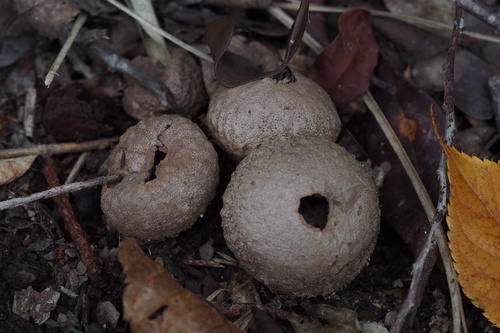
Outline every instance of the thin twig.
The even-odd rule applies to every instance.
[[[439,195],[437,207],[426,243],[414,264],[412,282],[406,298],[395,322],[391,328],[391,333],[401,332],[406,319],[413,311],[414,301],[418,292],[418,282],[423,274],[424,266],[427,257],[436,243],[436,233],[441,227],[442,218],[446,215],[448,195],[448,187],[446,173],[446,156],[443,151],[438,170],[439,191]],[[453,88],[454,80],[454,62],[461,32],[462,16],[463,12],[460,7],[456,7],[454,26],[449,46],[447,59],[444,65],[445,81],[445,89],[443,109],[446,115],[446,122],[445,143],[451,144],[456,130],[454,112]],[[450,293],[453,312],[453,332],[460,333],[462,326],[466,333],[467,329],[458,284],[455,288],[450,288]],[[445,269],[447,276],[453,277],[453,280],[456,285],[456,273],[452,266],[445,264]]]
[[[64,183],[64,185],[67,185],[74,182],[75,179],[82,167],[85,162],[86,157],[90,154],[86,151],[81,154],[69,174]]]
[[[456,126],[453,97],[454,93],[453,89],[455,81],[454,76],[454,70],[455,58],[459,43],[460,38],[463,31],[463,12],[462,8],[457,6],[456,8],[454,26],[447,57],[445,64],[443,65],[445,77],[444,88],[444,100],[443,109],[446,117],[445,142],[448,146],[453,144],[456,130]],[[446,211],[449,190],[446,173],[446,156],[443,151],[440,168],[438,175],[441,189],[443,189],[438,202],[437,211]],[[452,309],[458,309],[459,313],[453,313],[454,323],[454,332],[459,333],[462,325],[464,333],[467,333],[467,329],[466,320],[463,307],[456,307],[455,303]],[[452,302],[461,302],[461,295],[457,285],[457,290],[453,289],[449,291],[457,294],[450,298]],[[456,282],[456,272],[453,267],[449,267],[445,266],[447,273],[454,276]],[[458,320],[460,315],[461,321]]]
[[[196,48],[186,43],[165,31],[159,28],[150,22],[135,13],[125,6],[114,0],[105,0],[110,3],[122,11],[153,31],[154,31],[166,38],[166,39],[190,52],[194,55],[209,62],[213,62],[213,58]]]
[[[402,304],[395,321],[391,326],[391,333],[397,333],[402,332],[405,324],[409,318],[413,317],[417,309],[416,301],[419,295],[422,291],[421,289],[426,286],[421,283],[427,258],[434,247],[436,242],[435,237],[431,237],[429,236],[426,241],[413,265],[412,280],[406,297]],[[441,225],[441,222],[446,212],[441,210],[436,210],[436,213],[432,222],[432,226],[429,232],[429,235],[435,235]]]
[[[129,60],[114,53],[107,47],[97,42],[93,42],[87,45],[87,47],[90,51],[108,66],[118,71],[123,74],[130,76],[135,79],[141,85],[156,96],[159,100],[162,106],[169,109],[174,109],[177,107],[173,95],[169,89],[162,83],[136,66]]]
[[[390,12],[368,9],[373,16],[395,19],[416,26],[428,29],[438,29],[444,31],[452,31],[453,27],[450,25],[414,16]],[[318,5],[310,4],[310,12],[337,13],[343,13],[350,8]],[[500,43],[500,37],[469,31],[465,31],[462,33],[466,36],[482,40],[496,43]],[[291,2],[277,2],[275,3],[284,9],[292,9],[296,10],[300,6],[300,1],[295,1]]]
[[[497,30],[500,30],[500,11],[494,7],[490,6],[483,1],[471,0],[448,0],[453,3],[458,7],[461,7],[472,14],[493,27]]]
[[[102,268],[93,252],[85,232],[77,220],[68,198],[63,195],[59,195],[53,197],[63,221],[66,230],[75,244],[80,254],[83,263],[86,267],[89,278],[94,282],[100,282],[100,273]],[[60,183],[57,174],[56,167],[54,161],[51,157],[44,157],[42,160],[43,171],[48,184],[51,187],[59,187]]]
[[[452,145],[456,130],[453,91],[455,79],[454,78],[454,70],[456,51],[457,51],[460,38],[462,32],[463,18],[463,11],[461,7],[456,7],[454,27],[450,41],[450,45],[448,51],[447,58],[443,67],[445,77],[444,84],[444,99],[443,108],[446,118],[446,127],[444,140],[447,145]]]
[[[53,79],[67,54],[77,35],[79,31],[85,22],[87,18],[87,13],[81,12],[75,21],[69,35],[63,45],[50,69],[46,75],[44,84],[49,87]]]
[[[109,138],[77,143],[76,142],[51,144],[38,145],[31,147],[26,147],[2,150],[0,150],[0,159],[12,158],[30,155],[50,155],[70,153],[88,151],[108,148],[113,143],[119,141],[118,136],[113,138]]]
[[[409,177],[411,182],[422,205],[430,224],[434,221],[435,210],[432,202],[414,167],[391,126],[371,94],[368,92],[363,95],[363,100],[381,128],[402,164]],[[459,295],[459,290],[454,272],[451,255],[448,246],[445,232],[440,224],[436,231],[438,232],[437,239],[438,245],[445,269],[448,284],[450,291],[450,296],[452,299],[453,314],[457,314],[461,312],[461,301]],[[458,320],[460,324],[460,316],[453,321]]]
[[[3,201],[0,202],[0,211],[12,208],[30,203],[39,200],[51,198],[55,196],[61,195],[78,191],[88,188],[102,185],[120,180],[122,176],[116,174],[114,175],[99,177],[94,179],[81,182],[77,182],[65,185],[54,187],[48,190],[36,193],[30,195],[25,197],[15,198]]]

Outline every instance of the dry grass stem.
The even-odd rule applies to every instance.
[[[138,22],[141,27],[141,32],[143,43],[149,56],[154,63],[164,65],[169,61],[170,57],[165,39],[158,33],[140,22]],[[139,15],[152,24],[161,29],[151,1],[152,0],[128,0],[129,6]]]
[[[165,31],[159,28],[150,22],[146,20],[115,0],[105,0],[110,3],[145,26],[154,31],[173,43],[183,48],[194,55],[209,62],[213,62],[212,57],[203,52],[196,48],[186,43]]]
[[[67,185],[73,182],[81,169],[82,168],[86,158],[89,154],[89,152],[87,151],[81,154],[78,159],[64,183],[64,185]]]
[[[453,27],[450,25],[414,16],[375,10],[369,10],[374,16],[390,18],[402,21],[415,26],[428,29],[436,29],[448,32],[452,31]],[[345,7],[338,7],[318,5],[310,4],[310,12],[337,13],[342,13],[349,9]],[[478,33],[470,31],[463,31],[463,35],[481,40],[497,43],[500,43],[500,37]],[[300,1],[290,0],[293,2],[277,2],[275,3],[284,9],[290,9],[295,10],[300,6]]]
[[[0,150],[0,159],[4,159],[30,155],[50,155],[70,153],[81,152],[108,148],[113,143],[118,141],[118,136],[113,138],[101,139],[79,143],[75,142],[51,144],[43,144],[30,147],[26,147],[2,150]]]
[[[50,69],[45,78],[44,84],[49,87],[52,82],[55,75],[57,75],[57,72],[70,48],[79,32],[85,22],[87,18],[87,14],[83,12],[78,15],[78,16],[74,23],[69,35],[63,45]]]

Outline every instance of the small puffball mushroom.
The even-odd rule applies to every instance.
[[[186,51],[178,47],[170,46],[169,51],[171,58],[162,69],[157,66],[147,57],[140,56],[133,59],[132,63],[140,68],[146,73],[161,81],[171,92],[179,109],[178,113],[187,117],[192,117],[205,105],[206,101],[203,81],[200,66],[193,57]],[[157,97],[143,87],[135,80],[126,76],[126,87],[123,95],[122,102],[124,108],[127,113],[134,118],[140,120],[146,120],[164,109]]]
[[[122,136],[110,158],[109,174],[123,174],[123,179],[118,183],[104,186],[102,192],[101,205],[109,226],[128,236],[139,238],[148,241],[159,240],[169,237],[174,237],[191,226],[205,210],[215,194],[219,172],[215,150],[202,131],[192,121],[177,115],[163,115],[140,123],[128,129]]]
[[[328,294],[344,286],[358,274],[367,262],[374,248],[378,234],[380,216],[377,193],[373,180],[358,161],[342,147],[324,138],[299,138],[291,140],[276,140],[253,151],[238,165],[223,196],[222,224],[227,245],[233,252],[239,263],[246,271],[273,291],[297,297],[306,297],[322,294]]]
[[[206,120],[209,131],[224,150],[240,159],[265,142],[278,137],[324,137],[334,141],[338,136],[341,126],[339,117],[329,96],[318,85],[301,74],[294,73],[295,81],[287,83],[279,82],[272,78],[267,78],[234,88],[228,89],[222,87],[215,93],[210,102]]]

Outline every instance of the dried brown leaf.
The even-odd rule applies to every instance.
[[[7,184],[15,180],[25,174],[25,173],[31,166],[35,159],[36,159],[37,155],[26,155],[28,156],[15,157],[17,158],[1,159],[0,162],[0,186]]]
[[[118,257],[125,270],[126,278],[124,282],[128,284],[123,295],[124,319],[130,322],[132,333],[148,333],[152,332],[173,333],[239,333],[243,332],[229,321],[214,307],[202,298],[181,287],[161,265],[151,260],[140,248],[136,241],[131,238],[127,238],[120,245]]]
[[[275,69],[270,71],[263,71],[255,64],[246,58],[242,56],[227,50],[231,42],[232,36],[235,28],[240,25],[249,30],[241,21],[227,17],[218,19],[211,22],[205,29],[205,41],[210,48],[212,57],[214,61],[215,74],[216,78],[220,84],[228,88],[236,87],[241,85],[267,77],[274,76],[285,70],[289,62],[298,49],[304,33],[307,23],[309,10],[309,0],[302,0],[296,19],[290,30],[288,38],[287,47],[283,63]]]
[[[368,88],[372,74],[378,59],[378,46],[372,34],[371,28],[370,11],[361,8],[349,9],[339,17],[339,34],[335,39],[317,58],[311,69],[309,76],[312,80],[319,84],[330,96],[336,105],[343,107],[347,105],[352,101],[362,95]]]
[[[296,333],[316,332],[321,333],[361,333],[357,312],[344,308],[339,308],[326,304],[317,304],[309,306],[306,310],[306,314],[309,316],[302,316],[295,313],[289,316],[289,320],[294,328]]]

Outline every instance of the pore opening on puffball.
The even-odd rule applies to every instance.
[[[306,223],[312,226],[321,230],[325,228],[328,221],[329,206],[328,201],[325,197],[320,194],[313,194],[313,195],[301,198],[299,207],[298,211],[303,217]]]
[[[153,180],[157,178],[156,175],[156,171],[159,164],[159,163],[168,155],[162,151],[158,148],[155,150],[154,163],[151,169],[149,177],[144,181],[147,182],[148,182]]]

